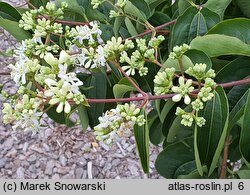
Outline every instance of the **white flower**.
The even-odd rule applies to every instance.
[[[98,49],[95,49],[91,47],[88,49],[84,48],[82,49],[82,53],[76,56],[78,63],[77,65],[80,66],[82,66],[87,69],[92,69],[107,65],[106,64],[106,60],[104,54],[103,48],[100,44],[97,48]]]
[[[71,34],[74,35],[74,40],[78,40],[79,42],[79,43],[83,44],[83,40],[87,40],[92,42],[95,41],[94,36],[92,35],[96,35],[98,43],[100,44],[104,41],[101,38],[102,31],[100,30],[98,25],[97,22],[91,22],[89,23],[90,27],[88,25],[80,26],[76,26],[76,28],[71,30]]]
[[[184,98],[184,102],[185,104],[189,104],[191,103],[191,99],[188,94],[192,92],[194,89],[194,87],[192,85],[192,80],[190,79],[187,80],[185,84],[185,81],[183,77],[180,77],[178,81],[179,81],[179,86],[177,87],[178,86],[173,86],[172,89],[173,92],[178,93],[172,97],[172,99],[174,102],[178,102],[180,101],[183,96]]]
[[[24,129],[24,131],[30,131],[37,132],[39,130],[40,126],[40,121],[39,123],[40,118],[43,113],[41,112],[36,112],[32,110],[30,110],[26,112],[23,112],[21,117],[12,128],[15,130],[19,127]]]
[[[11,64],[8,66],[11,70],[11,77],[15,82],[15,83],[19,85],[21,80],[22,85],[23,84],[26,84],[26,74],[28,71],[27,66],[26,68],[25,62],[26,62],[28,58],[24,59],[26,60],[21,60],[21,58],[18,62],[17,61],[15,65]]]

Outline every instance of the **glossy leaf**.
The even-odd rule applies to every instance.
[[[158,156],[156,160],[155,166],[157,171],[164,177],[169,179],[171,178],[175,178],[179,177],[175,173],[177,169],[187,163],[194,161],[193,144],[193,137],[189,138],[186,138],[185,140],[168,145]]]
[[[129,18],[126,17],[125,20],[125,22],[127,29],[131,36],[133,36],[138,35],[138,34],[135,27]]]
[[[233,0],[208,0],[205,4],[204,6],[214,12],[218,14],[218,16],[219,14],[222,19],[224,15],[224,13],[227,7],[231,2]]]
[[[206,122],[204,126],[198,129],[198,146],[200,158],[203,165],[207,165],[209,172],[209,176],[213,172],[218,162],[220,154],[224,144],[225,138],[227,132],[228,118],[228,104],[226,96],[224,91],[221,87],[217,87],[215,92],[215,96],[212,100],[207,102],[205,108],[203,112],[203,117],[205,118]]]
[[[19,27],[19,23],[17,22],[6,19],[4,19],[0,17],[0,27],[4,28],[7,31],[20,42],[23,40],[31,38],[31,34],[29,32],[24,30]]]
[[[240,179],[250,179],[250,170],[239,170],[238,172],[237,170],[237,175],[238,175]]]
[[[56,105],[52,107],[45,113],[50,117],[48,118],[50,118],[56,122],[57,123],[61,124],[65,124],[69,127],[74,126],[72,125],[76,124],[69,119],[65,119],[68,117],[67,116],[64,112],[60,113],[57,113],[56,110],[57,106]],[[74,111],[74,108],[73,109]]]
[[[179,15],[182,15],[188,8],[192,6],[187,0],[179,0],[178,3],[178,7]]]
[[[151,143],[155,145],[159,145],[164,139],[165,138],[163,134],[162,133],[162,124],[158,116],[156,114],[156,116],[153,120],[149,121],[149,136]]]
[[[144,173],[148,173],[149,171],[149,131],[148,126],[147,115],[146,115],[144,110],[142,110],[141,113],[142,114],[145,116],[146,122],[144,125],[140,126],[137,125],[137,123],[134,127],[134,133],[137,147],[140,158],[141,163]]]
[[[86,131],[89,125],[89,120],[86,107],[85,107],[82,105],[80,105],[77,110],[78,112],[78,113],[80,120],[81,125],[83,129],[83,131]]]
[[[121,79],[118,83],[114,85],[113,90],[113,91],[115,98],[120,98],[124,97],[124,96],[127,92],[136,91],[137,91],[135,87],[129,82],[127,78],[122,78],[124,79]],[[135,82],[136,84],[136,81]]]
[[[203,171],[200,157],[199,153],[198,142],[197,144],[198,140],[198,129],[197,125],[195,125],[194,130],[194,148],[195,162],[198,172],[202,177],[203,175]]]
[[[19,22],[19,21],[21,18],[21,14],[13,7],[7,3],[3,2],[0,2],[0,17],[5,18],[3,19],[8,19],[14,21]]]
[[[172,67],[176,69],[176,71],[180,71],[178,72],[182,71],[180,69],[180,65],[178,60],[177,59],[173,59],[169,58],[164,62],[164,66],[168,68],[171,68]],[[183,69],[186,70],[190,67],[193,67],[194,65],[190,58],[185,55],[183,55],[182,58]]]
[[[100,71],[96,72],[95,72],[91,79],[90,84],[93,88],[89,90],[88,94],[88,98],[102,99],[107,97],[106,96],[107,86],[106,75],[105,75]],[[101,116],[104,110],[104,103],[99,103],[101,104],[92,104],[90,108],[88,109],[90,118],[90,122],[91,126],[94,126],[98,124],[99,123],[98,118],[100,116]]]
[[[197,36],[201,36],[206,34],[208,30],[214,26],[214,25],[220,21],[220,20],[219,16],[215,13],[205,8],[199,10],[195,7],[190,7],[180,16],[178,18],[173,28],[171,35],[170,45],[170,49],[177,45],[180,45],[184,43],[189,44],[192,40],[194,38]]]
[[[238,101],[232,105],[230,103],[231,109],[229,116],[229,125],[228,130],[231,130],[233,127],[243,114],[248,95],[249,95],[249,85],[242,88],[236,87],[231,90],[228,95],[229,100],[234,101]],[[237,93],[238,92],[240,93]]]
[[[129,1],[127,1],[125,7],[124,6],[124,11],[128,14],[136,17],[143,21],[147,20],[146,19],[146,17],[144,13],[139,10],[136,6]]]
[[[222,83],[239,80],[243,79],[248,76],[250,75],[250,58],[248,57],[240,57],[232,61],[225,66],[216,74],[216,79],[215,77],[216,82],[221,83]],[[228,76],[229,74],[230,76],[230,77]]]
[[[237,5],[239,6],[241,10],[244,14],[246,17],[250,18],[250,7],[249,0],[236,0]]]
[[[240,147],[240,151],[245,162],[249,169],[250,167],[250,147],[249,143],[250,137],[250,102],[250,94],[249,92],[245,108],[244,110],[243,121],[241,132],[239,147]]]
[[[250,36],[249,32],[250,26],[250,19],[242,18],[235,18],[233,19],[225,20],[221,22],[209,30],[208,34],[222,34],[230,36],[236,37],[245,43],[248,44],[250,43]]]
[[[250,56],[250,46],[246,44],[239,39],[234,37],[224,35],[214,34],[210,34],[202,37],[196,37],[190,44],[192,49],[195,49],[200,50],[204,52],[210,57],[215,57],[223,55],[241,55]]]

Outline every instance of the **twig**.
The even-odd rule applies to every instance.
[[[133,36],[126,39],[130,40],[135,39],[141,37],[142,37],[155,31],[161,29],[165,27],[170,26],[176,23],[176,20],[172,20],[172,21],[165,23],[154,28],[146,31],[147,32],[144,32],[135,36]]]
[[[225,141],[224,148],[223,156],[223,160],[221,168],[220,177],[218,178],[223,179],[227,178],[226,177],[227,163],[228,158],[229,146],[231,143],[231,137],[229,136],[227,136]]]

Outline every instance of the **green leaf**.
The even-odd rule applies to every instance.
[[[209,175],[212,173],[218,162],[220,154],[224,144],[227,131],[228,119],[228,104],[226,96],[224,91],[221,87],[217,87],[215,91],[215,95],[213,100],[207,102],[205,108],[203,112],[203,116],[206,120],[206,124],[202,127],[198,129],[198,146],[200,158],[203,165],[207,165],[209,171]]]
[[[143,15],[145,15],[146,19],[148,19],[151,15],[151,10],[148,4],[145,0],[139,0],[141,1],[135,0],[130,0],[130,1],[134,6],[138,8]]]
[[[157,114],[156,116],[153,120],[149,121],[149,136],[151,143],[157,146],[158,145],[163,141],[165,137],[164,136],[162,133],[162,124],[159,118],[158,116],[157,118]]]
[[[134,133],[137,147],[140,158],[141,163],[144,173],[148,173],[149,171],[149,130],[148,125],[147,116],[144,110],[142,110],[140,114],[144,115],[146,120],[146,122],[144,125],[140,126],[137,125],[137,123],[134,127]]]
[[[167,137],[167,142],[172,143],[178,140],[185,139],[183,138],[189,137],[192,135],[193,135],[193,129],[191,127],[183,126],[181,123],[182,117],[180,116],[176,116],[169,129],[169,131]],[[192,110],[191,106],[187,106],[183,109],[187,112],[191,112]],[[184,134],[184,137],[183,136]]]
[[[250,16],[250,7],[249,0],[237,0],[235,1],[245,16],[249,18]]]
[[[169,179],[172,178],[176,178],[179,176],[175,174],[176,170],[181,167],[185,164],[194,161],[193,144],[193,137],[189,137],[191,138],[186,138],[185,140],[168,145],[158,156],[155,163],[156,170],[164,177]]]
[[[249,32],[250,26],[250,19],[242,18],[235,18],[233,19],[225,20],[221,22],[209,30],[208,34],[222,34],[235,37],[247,44],[250,44],[250,36]]]
[[[246,104],[244,111],[243,119],[243,123],[241,131],[239,147],[240,149],[240,151],[245,162],[249,169],[250,167],[250,147],[249,143],[250,137],[250,102],[250,94],[249,92]]]
[[[82,105],[80,105],[77,110],[78,111],[79,119],[80,117],[80,122],[84,132],[86,131],[89,125],[89,120],[86,107]]]
[[[19,27],[19,23],[17,22],[6,19],[4,19],[0,17],[0,26],[10,33],[11,35],[17,39],[17,41],[21,42],[23,40],[31,38],[31,34],[27,31],[26,31]]]
[[[131,36],[133,36],[138,35],[138,34],[135,27],[129,18],[126,17],[125,20],[125,24],[127,28],[127,29]]]
[[[119,36],[119,32],[122,25],[124,21],[124,17],[116,17],[115,20],[113,29],[115,37],[118,37]]]
[[[174,46],[183,44],[184,43],[188,44],[197,36],[205,35],[209,29],[213,27],[214,25],[220,21],[220,19],[218,15],[209,10],[205,8],[201,10],[199,10],[195,7],[190,7],[180,16],[178,17],[171,34],[170,47],[171,51]]]
[[[229,125],[228,130],[230,131],[243,114],[244,112],[245,105],[250,91],[249,89],[249,85],[247,86],[244,87],[246,88],[238,88],[242,86],[238,86],[232,89],[228,94],[228,98],[230,98],[229,100],[233,101],[238,100],[232,107],[230,112],[229,119]],[[240,93],[237,93],[238,92]]]
[[[139,10],[136,6],[129,1],[127,1],[125,6],[124,9],[125,13],[126,13],[133,16],[138,18],[142,20],[142,21],[146,21],[147,18],[146,17],[144,13]]]
[[[119,84],[115,84],[113,88],[114,97],[116,98],[120,98],[124,97],[124,96],[127,92],[136,91],[137,91],[135,87],[129,82],[127,78],[125,78],[121,79],[118,83]]]
[[[178,59],[174,59],[168,58],[164,63],[163,65],[168,68],[171,68],[172,67],[176,69],[176,71],[180,71],[178,72],[182,71],[180,69],[180,65]],[[185,55],[183,55],[182,58],[183,69],[186,70],[190,67],[193,67],[194,65],[190,58]]]
[[[250,58],[248,57],[240,57],[236,59],[225,65],[216,75],[215,81],[218,83],[225,83],[227,82],[240,80],[245,78],[250,75]],[[230,77],[228,76],[229,74],[230,76]]]
[[[29,2],[37,8],[41,7],[39,6],[44,6],[44,8],[49,1],[50,0],[29,0]]]
[[[185,53],[186,56],[191,60],[193,64],[200,63],[205,63],[207,66],[207,70],[211,69],[212,67],[212,63],[210,58],[203,52],[198,50],[192,49],[190,50],[189,50],[186,52]]]
[[[199,152],[198,145],[197,141],[198,143],[198,129],[197,125],[195,125],[194,132],[194,148],[195,162],[197,169],[200,175],[203,176],[203,171],[200,157]]]
[[[182,15],[190,6],[191,8],[191,4],[186,0],[179,0],[178,3],[179,16],[180,15]]]
[[[106,99],[107,85],[106,75],[100,71],[97,72],[96,72],[92,75],[90,83],[90,86],[93,86],[93,88],[89,90],[88,94],[88,98],[99,99]],[[99,123],[98,118],[100,116],[101,116],[104,110],[104,103],[99,103],[101,104],[92,104],[90,108],[88,109],[88,113],[90,117],[90,125],[93,126],[97,125]]]
[[[200,50],[204,52],[210,57],[215,57],[223,55],[241,55],[250,56],[250,46],[246,44],[239,39],[234,37],[224,35],[214,34],[210,34],[202,37],[196,37],[190,44],[192,49],[195,49]]]
[[[13,7],[7,3],[3,2],[0,2],[0,17],[4,17],[2,18],[7,19],[14,21],[19,22],[19,21],[21,18],[21,14]]]
[[[67,124],[68,127],[69,125],[69,127],[74,125],[75,123],[70,120],[66,119],[66,115],[63,113],[65,112],[59,113],[56,112],[57,105],[56,105],[52,107],[45,113],[50,117],[48,118],[50,118],[57,123],[62,124]]]
[[[216,13],[222,18],[223,18],[224,14],[225,11],[227,7],[231,2],[233,0],[208,0],[205,4],[204,6],[212,11]]]
[[[145,1],[149,6],[151,9],[152,10],[165,1],[166,0],[145,0]]]
[[[250,179],[250,170],[240,170],[236,172],[240,179]]]
[[[229,114],[229,107],[227,97],[222,87],[217,87],[216,91],[218,94],[220,98],[222,111],[222,122],[223,128],[221,136],[214,155],[213,158],[209,171],[208,175],[210,176],[212,174],[216,167],[220,157],[222,151],[224,147],[224,144],[228,130]]]

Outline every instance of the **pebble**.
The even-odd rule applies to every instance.
[[[19,167],[16,172],[16,178],[19,179],[24,179],[24,178],[25,174],[24,176],[25,169],[23,167]]]
[[[83,168],[77,168],[76,167],[75,172],[76,179],[81,179],[84,171]]]
[[[63,154],[61,156],[60,154],[59,160],[62,166],[66,166],[67,162],[67,160]]]
[[[27,150],[29,145],[26,141],[23,145],[23,148],[22,149],[25,154]]]
[[[0,158],[0,168],[3,168],[4,167],[6,163],[6,159],[4,158]]]
[[[9,138],[5,140],[3,144],[6,150],[7,148],[7,150],[11,149],[14,143],[13,139],[14,138],[10,137]]]
[[[32,162],[36,161],[37,158],[36,155],[32,154],[33,155],[30,155],[27,159],[28,162]]]
[[[45,174],[50,175],[52,175],[53,167],[54,169],[55,164],[53,160],[52,160],[48,161],[48,162],[45,169]]]

